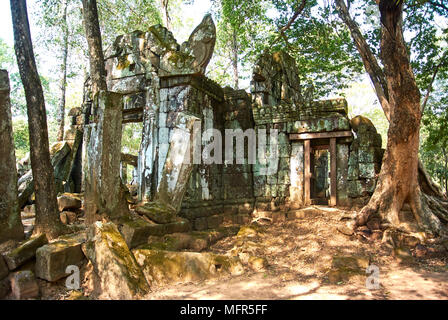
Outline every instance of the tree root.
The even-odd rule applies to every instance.
[[[446,194],[443,192],[441,187],[436,183],[433,180],[427,172],[423,164],[419,158],[418,163],[418,179],[421,190],[428,195],[440,198],[441,201],[444,201],[448,203],[448,199]]]
[[[439,186],[433,181],[424,168],[420,160],[418,169],[419,175],[418,179],[419,187],[411,193],[407,200],[410,206],[415,219],[419,227],[426,233],[443,238],[448,237],[448,199]],[[379,183],[368,204],[361,209],[356,218],[355,228],[361,226],[365,225],[370,218],[375,215],[380,216],[383,221],[383,224],[388,225],[392,228],[396,228],[399,226],[388,218],[396,216],[393,211],[397,206],[396,200],[393,195],[390,189],[384,188]]]

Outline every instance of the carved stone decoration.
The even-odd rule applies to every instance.
[[[194,30],[190,36],[188,41],[182,44],[181,51],[189,49],[195,58],[195,63],[198,68],[200,68],[201,73],[204,74],[207,66],[213,54],[215,44],[216,40],[216,28],[212,18],[210,14],[204,16],[202,21]]]
[[[216,28],[211,16],[208,13],[194,30],[187,41],[179,45],[171,32],[160,24],[150,27],[147,32],[137,31],[117,37],[112,46],[105,51],[108,90],[126,94],[141,91],[154,80],[152,76],[153,69],[157,70],[158,76],[168,76],[186,74],[204,74],[207,66],[212,56],[216,40]]]

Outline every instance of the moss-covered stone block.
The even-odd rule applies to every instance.
[[[160,250],[136,249],[133,252],[146,277],[149,282],[161,285],[176,282],[183,282],[198,281],[230,274],[238,275],[243,273],[243,268],[239,259],[222,255],[218,255],[210,253],[184,252],[176,252]]]
[[[332,262],[331,268],[328,274],[329,282],[335,284],[348,281],[352,277],[358,275],[365,275],[368,267],[370,263],[370,258],[367,256],[358,255],[346,256],[342,256],[338,255],[333,257]]]
[[[117,226],[110,222],[106,223],[96,222],[88,229],[87,240],[82,247],[84,253],[92,264],[95,272],[99,277],[101,292],[98,298],[107,299],[132,299],[141,298],[149,292],[149,285],[144,276],[132,253],[129,249],[124,239],[119,232]]]
[[[41,234],[21,243],[19,246],[5,253],[3,256],[8,266],[9,270],[14,270],[16,269],[28,261],[35,257],[37,249],[43,246],[48,243],[48,241],[45,234]]]
[[[154,222],[164,224],[174,222],[176,217],[176,210],[161,202],[155,201],[157,202],[149,202],[135,208],[135,211],[140,214],[144,215]]]

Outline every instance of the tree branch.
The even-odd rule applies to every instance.
[[[390,113],[389,98],[386,80],[382,69],[379,65],[376,58],[371,51],[356,22],[351,17],[348,9],[344,1],[345,0],[336,0],[336,8],[341,19],[348,27],[355,44],[361,57],[366,70],[373,84],[383,110],[388,121],[390,120]]]
[[[302,12],[304,9],[306,5],[306,1],[308,0],[302,0],[301,4],[299,5],[293,15],[285,26],[280,29],[280,32],[283,33],[291,27],[291,26]]]
[[[447,12],[448,12],[448,8],[445,4],[444,5],[442,0],[442,2],[432,1],[427,1],[429,4],[435,7],[437,7],[446,11]]]
[[[428,86],[427,92],[425,96],[424,100],[422,104],[421,111],[422,116],[423,114],[425,109],[431,93],[433,88],[433,84],[437,75],[438,71],[439,71],[441,66],[443,65],[445,61],[444,61],[448,53],[448,51],[445,51],[445,52],[441,58],[440,61],[434,70],[430,83]]]
[[[281,38],[283,38],[288,48],[290,48],[290,45],[287,37],[285,33],[292,25],[303,11],[306,5],[307,0],[302,0],[300,4],[295,11],[293,15],[289,20],[286,25],[280,28],[279,29],[279,35],[271,44],[271,45],[275,43]]]

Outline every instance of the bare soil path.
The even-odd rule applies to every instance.
[[[256,272],[247,270],[243,275],[204,281],[200,283],[184,283],[152,289],[149,299],[334,299],[448,299],[448,253],[435,256],[429,254],[422,258],[412,258],[403,262],[393,257],[391,249],[381,245],[381,241],[369,241],[353,236],[347,236],[337,231],[337,227],[344,223],[339,219],[348,212],[325,207],[315,207],[314,214],[301,219],[279,222],[260,227],[257,233],[249,235],[243,239],[235,236],[221,240],[209,249],[214,252],[223,254],[242,249],[254,255],[266,257],[268,264],[264,271]],[[378,265],[380,289],[370,290],[366,287],[366,275],[356,275],[347,280],[334,283],[329,282],[328,273],[335,255],[342,256],[362,255],[370,257],[370,264]]]

